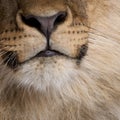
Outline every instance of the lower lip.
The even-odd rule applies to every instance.
[[[42,51],[35,56],[38,57],[51,57],[57,55],[61,55],[59,52],[47,50],[46,51]]]

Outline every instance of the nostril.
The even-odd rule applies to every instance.
[[[52,16],[43,16],[45,17],[41,16],[28,15],[26,16],[21,14],[21,18],[23,22],[24,23],[29,26],[32,27],[36,28],[36,29],[42,33],[48,40],[51,34],[57,27],[58,26],[65,21],[67,16],[67,12],[61,11]]]
[[[28,15],[30,16],[25,16],[21,15],[22,21],[27,25],[31,27],[35,27],[35,28],[39,29],[41,25],[40,26],[40,22],[37,20],[38,19],[34,17],[36,16]]]
[[[55,26],[60,24],[64,22],[65,21],[67,16],[67,12],[58,12],[60,13],[56,14],[56,18],[54,22],[54,24]]]
[[[26,25],[37,28],[38,29],[40,29],[42,22],[43,21],[41,20],[46,21],[45,18],[49,21],[50,21],[50,22],[53,26],[54,27],[62,23],[66,20],[67,14],[67,12],[60,12],[56,14],[56,15],[48,17],[44,17],[29,15],[27,16],[21,15],[22,20]]]
[[[49,44],[49,40],[52,33],[57,27],[58,26],[66,20],[67,16],[67,12],[61,11],[52,16],[43,16],[45,17],[41,16],[29,15],[25,16],[21,14],[21,18],[24,24],[28,25],[28,26],[36,28],[36,29],[46,37],[47,43],[47,47],[45,48],[49,48],[50,47]]]

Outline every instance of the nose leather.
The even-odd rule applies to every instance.
[[[47,41],[47,46],[49,46],[49,40],[50,36],[52,33],[56,28],[56,27],[65,21],[67,14],[66,12],[62,11],[59,12],[52,16],[43,16],[45,17],[41,16],[37,16],[33,15],[22,16],[22,21],[23,19],[24,23],[32,27],[34,27],[38,30],[46,37]]]

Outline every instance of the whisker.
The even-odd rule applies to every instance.
[[[102,37],[106,39],[109,39],[107,37],[99,34],[97,34],[93,32],[89,32],[89,33],[97,36]]]
[[[97,32],[102,34],[105,35],[105,33],[104,33],[101,31],[100,31],[97,29],[90,26],[85,26],[92,30],[97,31]]]
[[[15,68],[17,65],[16,58],[16,54],[14,52],[12,56],[11,55],[13,62],[12,60],[12,64]]]
[[[8,52],[5,54],[5,58],[3,55],[4,59],[4,64],[5,62],[7,66],[8,64],[11,68],[15,68],[18,62],[17,61],[16,53],[14,52],[8,51],[10,52]]]

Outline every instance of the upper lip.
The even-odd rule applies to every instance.
[[[61,56],[59,55],[64,56],[69,58],[70,57],[58,51],[54,50],[47,49],[42,51],[41,51],[37,54],[31,58],[21,63],[18,64],[23,64],[37,57],[51,57],[56,55]]]
[[[63,56],[71,59],[75,59],[76,61],[76,59],[80,60],[86,55],[87,49],[88,47],[85,45],[84,44],[80,50],[80,52],[79,56],[75,57],[72,57],[68,55],[55,50],[47,49],[46,49],[42,51],[41,51],[34,56],[30,58],[29,59],[24,61],[25,62],[19,62],[17,55],[13,58],[13,56],[10,60],[9,58],[9,62],[7,63],[11,68],[15,68],[19,65],[21,65],[37,57],[50,57],[58,55],[59,56]],[[12,55],[14,54],[12,52],[8,52],[7,56],[8,54],[10,58],[11,56]],[[14,65],[13,63],[14,60]]]
[[[88,49],[88,46],[87,45],[83,45],[80,49],[80,52],[78,56],[74,57],[68,55],[56,50],[52,50],[51,48],[48,48],[42,51],[41,51],[34,56],[33,58],[38,57],[50,57],[58,55],[58,56],[62,56],[73,59],[79,59],[79,60],[85,56]]]

